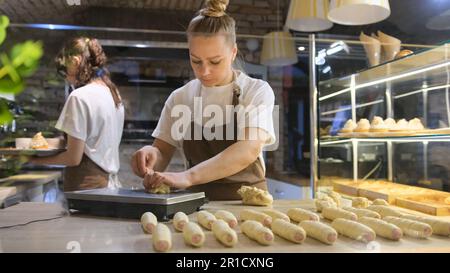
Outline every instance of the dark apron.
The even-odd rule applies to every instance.
[[[82,159],[78,166],[70,167],[66,167],[64,173],[64,182],[63,180],[64,191],[71,191],[93,189],[99,188],[103,188],[108,186],[109,177],[109,173],[106,172],[89,158],[84,153]]]
[[[204,192],[209,200],[240,200],[241,198],[236,191],[243,185],[256,187],[267,191],[267,186],[263,164],[259,157],[254,162],[241,171],[231,176],[207,183],[190,187],[189,190],[196,192]],[[183,148],[184,154],[188,162],[188,167],[191,168],[196,165],[213,157],[223,151],[231,145],[237,142],[237,113],[234,111],[234,136],[233,140],[226,140],[226,125],[222,125],[224,137],[223,140],[206,140],[203,135],[203,127],[192,121],[190,126],[191,138],[183,140]],[[232,104],[235,108],[239,103],[240,87],[234,82],[233,93],[233,100]],[[194,140],[193,133],[195,129],[202,130],[202,140]]]

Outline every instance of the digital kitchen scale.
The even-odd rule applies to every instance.
[[[83,190],[79,191],[65,192],[69,208],[84,213],[101,216],[141,219],[140,218],[144,212],[152,212],[161,221],[168,221],[175,213],[179,211],[190,214],[198,210],[205,202],[205,192],[194,193],[183,190],[175,191],[169,194],[151,194],[146,192],[142,189],[133,190],[129,189],[115,189],[101,188],[103,189]]]

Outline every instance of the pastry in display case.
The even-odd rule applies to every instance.
[[[448,71],[450,67],[450,45],[448,43],[344,77],[318,82],[318,128],[325,128],[331,126],[329,137],[320,137],[317,141],[317,172],[316,191],[321,187],[332,187],[334,191],[353,198],[366,198],[370,201],[378,200],[387,204],[402,207],[437,216],[450,215],[450,165],[444,154],[450,153],[450,75]]]

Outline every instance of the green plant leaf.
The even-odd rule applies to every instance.
[[[8,93],[17,94],[21,92],[23,90],[25,86],[23,81],[14,82],[8,78],[2,78],[4,79],[0,79],[0,92],[4,93]]]
[[[0,45],[3,43],[6,38],[7,34],[6,36],[6,30],[4,29],[0,29]]]
[[[0,18],[0,28],[6,29],[9,25],[10,21],[8,17],[4,15],[1,15]]]
[[[31,75],[35,72],[39,65],[39,59],[43,56],[42,42],[25,41],[27,42],[15,45],[11,51],[11,55],[12,63],[17,66],[15,67],[17,72],[22,76],[20,77],[26,77]]]
[[[11,114],[7,105],[5,101],[4,100],[0,100],[0,123],[3,124],[11,122],[13,118],[12,114]]]
[[[6,16],[2,15],[1,17],[0,15],[0,46],[3,43],[7,36],[6,29],[9,25],[9,18]]]

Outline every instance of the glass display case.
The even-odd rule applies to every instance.
[[[333,179],[347,179],[354,182],[366,180],[387,181],[446,192],[450,192],[450,162],[447,157],[450,153],[450,45],[448,43],[344,77],[319,82],[317,86],[317,158],[314,163],[317,167],[317,181],[313,181],[316,187],[329,186]],[[342,130],[346,123],[351,131]],[[388,125],[387,119],[394,119],[394,123]],[[368,119],[365,123],[359,120]],[[450,197],[444,201],[450,201]],[[349,122],[350,118],[354,123]]]

